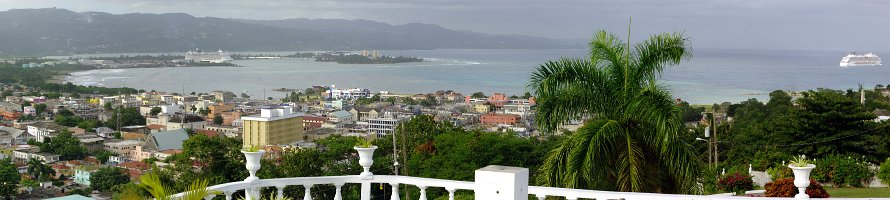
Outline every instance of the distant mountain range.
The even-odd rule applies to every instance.
[[[311,19],[263,20],[229,19],[209,17],[196,17],[183,13],[160,14],[143,14],[139,13],[118,15],[99,12],[75,12],[63,9],[48,8],[44,9],[17,9],[0,12],[0,56],[27,56],[138,52],[182,52],[196,48],[211,50],[244,51],[349,50],[375,49],[392,50],[459,48],[479,48],[484,49],[517,48],[531,49],[540,48],[567,48],[578,47],[570,41],[518,35],[499,35],[447,29],[437,25],[416,23],[397,25],[365,20]]]

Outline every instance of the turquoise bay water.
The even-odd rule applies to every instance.
[[[256,98],[265,96],[284,97],[284,93],[272,92],[273,88],[305,88],[315,85],[335,85],[342,88],[360,87],[378,91],[389,91],[399,93],[427,93],[439,90],[453,90],[467,94],[478,91],[489,93],[494,92],[520,95],[526,91],[526,85],[531,72],[542,63],[562,57],[584,57],[586,50],[581,49],[533,50],[482,50],[445,49],[431,50],[381,51],[383,55],[424,57],[428,62],[411,63],[364,65],[325,63],[296,59],[238,60],[233,62],[244,67],[141,68],[135,69],[104,69],[72,73],[66,80],[75,84],[117,87],[121,86],[173,92],[205,92],[215,90],[229,90],[238,93],[247,93]],[[666,70],[662,79],[675,97],[697,104],[719,103],[724,101],[737,102],[752,98],[765,99],[768,92],[778,89],[797,91],[819,88],[845,89],[858,87],[860,83],[867,87],[890,83],[887,66],[841,68],[837,63],[846,52],[813,51],[696,49],[692,59]],[[291,52],[275,52],[283,55]]]

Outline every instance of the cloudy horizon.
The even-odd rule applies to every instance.
[[[262,1],[226,0],[207,1],[199,0],[88,0],[74,2],[62,0],[0,0],[0,10],[55,7],[80,12],[95,11],[115,14],[136,13],[185,13],[199,17],[211,17],[268,20],[295,18],[326,19],[364,19],[392,24],[421,23],[436,24],[446,28],[496,34],[516,34],[561,39],[587,39],[595,30],[604,29],[626,36],[629,18],[633,18],[631,40],[640,40],[649,34],[661,32],[683,31],[692,39],[694,47],[705,48],[836,50],[862,51],[875,50],[890,50],[890,13],[890,1],[865,0],[861,1],[821,0],[800,1],[782,0],[689,0],[655,1],[632,0],[616,2],[572,0],[546,1],[522,0],[432,0],[428,1],[394,0],[371,1],[359,0],[307,0],[303,1],[269,0]]]

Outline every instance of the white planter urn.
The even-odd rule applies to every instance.
[[[249,171],[250,175],[249,177],[245,178],[245,182],[246,181],[250,182],[255,181],[260,179],[256,176],[256,171],[258,171],[261,167],[261,160],[265,152],[265,150],[260,150],[256,152],[250,152],[241,150],[242,154],[243,153],[246,159],[246,169]]]
[[[794,180],[794,184],[798,189],[799,193],[794,198],[809,198],[809,195],[805,193],[807,188],[810,184],[810,179],[809,179],[811,172],[816,166],[812,164],[808,164],[807,166],[803,167],[799,167],[792,165],[787,166],[792,169],[795,178]]]
[[[366,148],[355,146],[354,149],[358,151],[359,157],[359,164],[363,167],[364,171],[359,175],[364,179],[370,179],[373,177],[373,173],[370,172],[370,168],[373,164],[373,155],[374,151],[378,148],[377,146],[373,146]]]

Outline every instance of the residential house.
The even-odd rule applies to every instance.
[[[303,119],[303,124],[304,130],[311,130],[319,128],[329,119],[325,117],[311,116],[304,116]]]
[[[37,122],[27,126],[27,131],[36,141],[40,142],[44,142],[44,138],[53,137],[57,136],[60,131],[69,129],[68,127],[62,126],[57,124],[53,122]]]
[[[100,136],[106,138],[114,138],[115,136],[116,131],[108,127],[99,127],[95,129],[95,132]]]
[[[240,137],[241,132],[241,128],[233,126],[219,125],[209,124],[211,125],[206,125],[203,130],[215,131],[219,133],[223,134],[227,137]]]
[[[489,125],[514,125],[521,121],[520,120],[521,117],[518,115],[509,114],[487,113],[489,114],[485,114],[480,117],[480,121],[482,124]]]
[[[0,126],[0,148],[4,147],[13,146],[19,144],[26,144],[27,142],[28,134],[24,134],[26,130],[22,130],[10,127]]]
[[[149,158],[153,157],[156,152],[168,150],[181,150],[183,141],[188,140],[188,135],[184,129],[175,130],[153,133],[147,137],[146,141],[140,145],[135,146],[133,150],[129,152],[132,160],[140,161]]]
[[[129,176],[130,176],[131,180],[138,180],[138,179],[146,170],[150,169],[150,166],[146,163],[139,161],[128,161],[130,162],[126,162],[118,164],[117,167],[119,167],[127,170]]]
[[[15,161],[22,162],[28,162],[31,158],[35,158],[41,161],[45,164],[53,163],[59,160],[59,155],[48,153],[42,153],[39,148],[39,147],[31,145],[18,145],[13,152],[13,156]]]
[[[145,138],[150,132],[150,130],[147,126],[141,125],[135,125],[133,126],[125,126],[120,128],[121,132],[121,135],[122,139],[127,140],[141,140]]]
[[[76,183],[83,186],[90,186],[91,184],[91,174],[96,172],[98,169],[98,167],[93,165],[84,165],[76,168],[74,174],[73,178],[75,183]]]
[[[130,151],[134,150],[137,146],[142,145],[143,142],[135,140],[117,140],[115,141],[106,141],[104,144],[104,149],[115,153],[119,155],[129,155]]]
[[[337,88],[333,86],[325,92],[326,97],[334,99],[356,99],[362,97],[369,97],[372,95],[371,94],[370,90],[366,89],[359,88],[347,89],[337,89]]]
[[[354,121],[353,115],[351,112],[345,111],[337,111],[328,114],[328,120],[333,123],[344,123]]]
[[[373,118],[378,118],[381,111],[381,109],[380,108],[358,107],[357,108],[353,108],[349,111],[352,116],[353,121],[366,121]]]
[[[99,150],[104,148],[104,141],[105,139],[96,134],[82,134],[80,135],[75,135],[76,138],[80,141],[82,145],[92,152]]]

